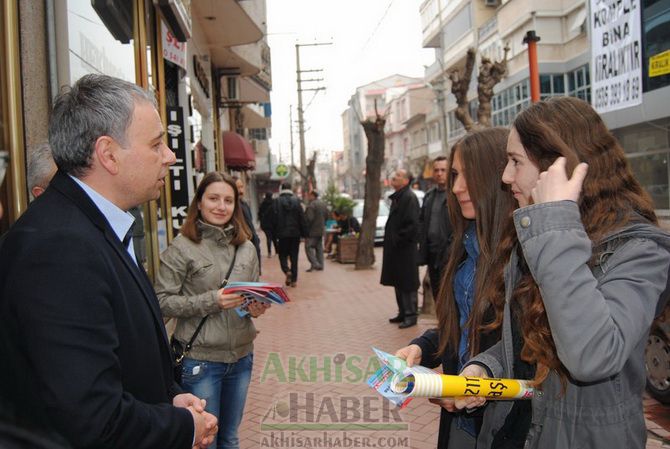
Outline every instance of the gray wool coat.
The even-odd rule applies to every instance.
[[[644,223],[632,224],[603,239],[600,244],[594,266],[588,265],[593,253],[592,245],[583,227],[577,204],[570,200],[529,206],[515,211],[514,222],[526,262],[541,291],[558,356],[571,375],[564,393],[558,376],[552,372],[532,401],[532,423],[525,445],[526,449],[645,449],[646,431],[642,405],[642,396],[645,385],[644,351],[649,328],[655,314],[660,295],[666,289],[670,256],[670,236],[655,226]],[[506,270],[506,299],[502,341],[469,361],[485,365],[495,377],[513,378],[512,334],[509,301],[519,275],[516,251]],[[513,405],[508,401],[494,401],[487,404],[477,448],[488,448]]]

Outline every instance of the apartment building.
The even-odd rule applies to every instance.
[[[466,131],[455,117],[456,99],[449,92],[448,72],[463,65],[467,48],[477,48],[479,57],[484,56],[500,61],[504,55],[504,47],[508,48],[508,75],[495,87],[492,108],[492,124],[507,127],[519,111],[530,105],[530,92],[527,45],[522,42],[528,30],[534,30],[541,39],[537,45],[541,97],[571,95],[592,102],[592,22],[598,19],[587,0],[427,0],[420,5],[423,30],[423,46],[435,49],[435,61],[424,73],[427,82],[445,89],[446,138],[449,147]],[[652,195],[660,215],[670,215],[670,198],[668,194],[670,143],[670,111],[664,104],[670,96],[670,37],[667,32],[670,21],[670,2],[666,0],[646,0],[641,3],[640,24],[642,48],[642,100],[640,104],[601,113],[603,118],[624,146],[637,177]],[[473,117],[477,108],[476,67],[468,96]],[[653,63],[660,68],[650,72]]]

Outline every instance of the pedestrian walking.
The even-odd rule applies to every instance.
[[[444,374],[458,374],[472,352],[487,349],[499,340],[499,331],[489,329],[480,329],[479,322],[486,322],[494,313],[487,299],[489,289],[499,287],[491,284],[487,272],[504,230],[511,226],[511,214],[514,207],[514,199],[508,186],[489,181],[501,177],[507,160],[506,151],[507,130],[502,128],[489,128],[468,133],[453,146],[450,156],[450,175],[445,180],[450,219],[453,225],[453,240],[444,271],[441,287],[436,294],[438,317],[438,328],[429,330],[395,354],[405,359],[410,366],[418,363],[431,368],[441,365]],[[481,414],[473,415],[456,411],[452,398],[429,400],[441,407],[437,449],[474,449],[478,430],[482,422]]]
[[[207,401],[205,409],[219,419],[219,429],[212,448],[239,449],[238,428],[242,419],[253,363],[253,342],[257,334],[252,320],[264,312],[267,306],[261,303],[253,303],[248,307],[249,315],[240,316],[234,308],[242,304],[243,298],[235,294],[225,294],[221,284],[230,281],[257,281],[259,275],[258,258],[240,204],[236,181],[227,174],[212,171],[203,178],[190,205],[179,234],[161,255],[161,263],[155,286],[163,316],[177,318],[174,336],[184,348],[193,339],[190,350],[183,359],[181,382],[183,389]]]
[[[448,256],[448,247],[451,240],[452,228],[449,216],[446,199],[448,159],[444,156],[437,156],[432,164],[434,187],[427,192],[423,201],[419,218],[419,265],[427,265],[431,290],[436,298],[438,292],[442,269]]]
[[[391,184],[395,191],[390,197],[391,207],[385,227],[385,235],[383,245],[383,258],[381,278],[381,285],[394,286],[398,312],[397,316],[388,320],[392,323],[399,323],[399,328],[407,328],[416,325],[417,319],[417,291],[419,284],[417,259],[418,223],[420,210],[418,200],[409,187],[412,176],[404,169],[398,169],[390,180]]]
[[[173,380],[172,358],[157,299],[143,267],[136,260],[129,231],[134,221],[128,209],[158,198],[170,165],[175,164],[175,155],[164,143],[165,132],[152,94],[131,83],[104,75],[88,74],[55,98],[49,125],[49,141],[58,171],[49,186],[12,227],[0,251],[0,323],[7,345],[15,349],[15,357],[3,358],[2,399],[9,398],[10,415],[30,428],[34,417],[45,416],[52,432],[73,447],[177,448],[207,447],[217,429],[217,418],[203,410],[201,399],[182,392]],[[40,402],[23,401],[26,387],[36,394]]]
[[[259,276],[261,273],[261,259],[260,238],[259,238],[254,225],[253,216],[249,205],[245,198],[246,187],[244,182],[239,176],[232,176],[236,184],[239,195],[239,199],[244,218],[248,228],[251,233],[251,241],[257,251],[257,255],[259,270]]]
[[[272,247],[273,245],[277,253],[277,241],[272,229],[273,223],[273,216],[272,212],[273,198],[271,192],[266,192],[263,200],[260,204],[258,214],[261,228],[266,237],[268,257],[271,257],[272,251]]]
[[[307,272],[324,270],[324,262],[323,237],[325,230],[325,223],[328,218],[328,209],[325,203],[319,199],[319,194],[315,189],[308,193],[309,203],[305,211],[305,219],[307,230],[307,236],[305,239],[305,252],[310,264],[310,268],[306,270]]]
[[[277,237],[278,244],[280,265],[286,277],[285,285],[294,287],[297,285],[298,273],[298,260],[300,240],[302,236],[306,235],[306,228],[303,209],[300,202],[291,189],[290,184],[282,183],[280,194],[273,204],[273,232]]]
[[[670,236],[658,228],[652,200],[632,174],[623,149],[590,104],[573,97],[557,97],[531,105],[514,119],[507,145],[508,162],[501,180],[510,186],[519,206],[513,215],[515,230],[501,249],[508,257],[497,260],[491,281],[507,288],[491,291],[496,310],[496,323],[502,322],[502,341],[471,360],[461,374],[473,376],[529,378],[538,389],[531,401],[492,401],[486,408],[483,427],[479,435],[478,447],[495,447],[492,430],[501,429],[501,438],[516,437],[526,449],[551,449],[585,447],[596,449],[644,449],[647,435],[642,400],[645,383],[644,355],[649,327],[659,306],[659,298],[666,288],[670,258]],[[456,407],[481,406],[483,399],[456,400]],[[524,405],[532,415],[519,411]]]

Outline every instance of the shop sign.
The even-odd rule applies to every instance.
[[[209,79],[207,72],[201,63],[199,55],[193,55],[193,65],[194,73],[199,85],[207,98],[210,98]]]
[[[276,176],[280,178],[284,178],[288,175],[289,171],[287,165],[283,164],[278,164],[275,168],[275,172]]]
[[[640,10],[641,6],[639,0],[590,0],[592,61],[591,62],[592,84],[592,102],[596,110],[601,113],[622,109],[641,104],[642,100],[642,50]]]
[[[179,42],[177,39],[161,20],[162,42],[163,58],[176,64],[186,70],[187,70],[186,61],[186,56],[187,52],[186,47],[186,42]]]
[[[649,60],[649,78],[653,77],[665,75],[670,73],[670,50],[666,50],[666,51],[650,57]]]
[[[188,194],[188,178],[186,170],[186,147],[184,131],[184,126],[183,109],[180,107],[167,107],[167,123],[168,145],[175,154],[176,158],[176,163],[170,167],[171,209],[173,235],[176,236],[186,217],[189,203]]]

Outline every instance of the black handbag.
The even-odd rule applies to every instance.
[[[205,315],[201,320],[193,335],[185,346],[172,335],[170,340],[170,344],[173,354],[173,366],[174,378],[177,383],[181,383],[183,364],[183,359],[190,351],[194,342],[206,321],[209,315]],[[226,275],[219,288],[224,288],[227,284],[233,269],[237,254],[238,247],[235,247],[235,250],[231,264]]]

